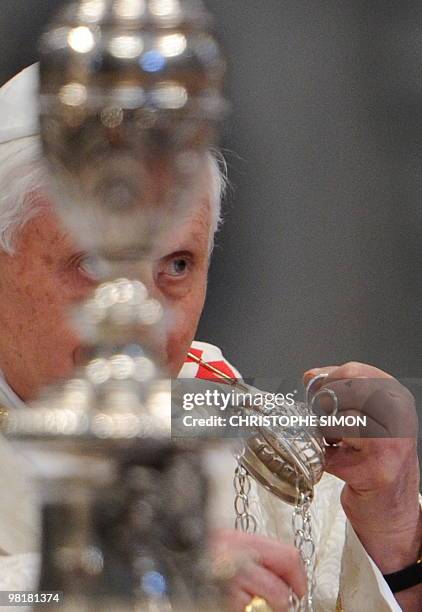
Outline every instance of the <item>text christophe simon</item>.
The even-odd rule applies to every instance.
[[[223,392],[216,389],[198,393],[183,393],[182,407],[184,411],[189,412],[199,408],[204,408],[225,412],[230,410],[230,416],[212,414],[205,417],[186,413],[183,417],[183,426],[188,427],[224,427],[228,425],[235,427],[266,427],[270,426],[291,427],[331,427],[335,426],[358,427],[367,425],[367,417],[363,415],[324,415],[292,413],[291,409],[295,404],[295,393],[242,393],[233,390]],[[239,409],[243,408],[250,409],[243,412]]]

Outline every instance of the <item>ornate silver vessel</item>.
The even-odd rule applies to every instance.
[[[3,421],[6,434],[24,444],[40,448],[56,472],[43,478],[43,519],[41,589],[64,591],[64,610],[96,610],[195,611],[213,608],[219,597],[206,556],[206,478],[200,467],[201,444],[186,446],[171,441],[169,385],[159,357],[160,323],[167,313],[148,293],[143,275],[160,233],[176,224],[179,217],[200,203],[197,178],[209,159],[217,128],[226,106],[221,92],[224,70],[220,49],[209,29],[210,20],[200,0],[81,0],[65,8],[41,38],[40,53],[41,135],[45,156],[52,175],[53,194],[57,212],[80,247],[101,260],[99,283],[88,303],[80,306],[75,316],[86,350],[85,363],[75,370],[72,379],[50,388],[30,408],[8,412]]]

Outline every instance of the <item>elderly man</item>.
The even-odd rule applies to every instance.
[[[94,285],[88,256],[79,250],[60,226],[48,193],[40,152],[36,97],[38,71],[33,65],[0,89],[0,371],[0,404],[18,407],[35,397],[43,386],[71,373],[79,355],[79,340],[69,326],[67,315],[69,307],[89,294]],[[422,608],[422,586],[417,580],[409,581],[409,571],[415,576],[422,542],[422,519],[419,498],[419,471],[415,439],[379,440],[346,440],[327,450],[327,473],[318,486],[312,509],[317,552],[315,608],[325,612],[343,607],[347,612],[399,610],[414,612]],[[192,344],[206,361],[223,361],[222,353],[213,346],[193,342],[205,298],[210,249],[219,218],[221,183],[216,164],[211,157],[209,165],[198,178],[204,186],[201,206],[181,223],[177,231],[163,239],[156,259],[150,263],[149,292],[171,308],[172,321],[163,350],[163,357],[172,375],[188,376],[192,374],[192,364],[188,363],[187,354]],[[256,536],[229,531],[217,532],[213,543],[218,555],[225,550],[235,554],[250,554],[250,562],[233,578],[229,606],[235,612],[253,609],[250,604],[254,596],[263,597],[275,612],[287,611],[290,588],[301,597],[305,590],[304,568],[293,545],[290,524],[291,509],[257,486],[252,499],[252,510],[257,517],[262,535]],[[34,550],[34,535],[36,531],[24,480],[18,475],[18,464],[4,441],[0,447],[2,466],[2,502],[0,508],[0,585],[2,589],[35,587],[30,552]],[[349,407],[358,409],[361,401],[349,383],[357,378],[394,380],[387,374],[369,365],[350,363],[345,365],[317,368],[305,374],[305,382],[322,370],[329,375],[324,385],[334,388]],[[399,391],[394,400],[405,410],[412,410],[410,396],[397,384]],[[402,570],[401,583],[394,594],[383,577]],[[229,471],[233,466],[228,462],[223,469]]]

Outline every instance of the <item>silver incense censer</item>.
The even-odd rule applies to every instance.
[[[237,462],[233,483],[234,489],[235,529],[254,534],[258,527],[257,519],[250,510],[251,478],[283,502],[293,506],[292,525],[295,545],[299,551],[305,565],[307,576],[307,594],[300,602],[292,591],[290,597],[290,612],[312,612],[313,606],[315,555],[315,544],[313,538],[310,508],[314,495],[314,488],[322,477],[324,471],[326,442],[318,429],[303,428],[299,425],[286,428],[275,425],[256,427],[256,431],[247,435],[241,440],[235,453]],[[318,390],[317,386],[326,378],[327,374],[320,374],[309,381],[306,390],[304,402],[295,402],[290,406],[286,405],[269,410],[265,410],[252,402],[246,403],[235,410],[241,415],[305,417],[315,414],[314,405],[323,395],[328,395],[333,406],[333,414],[337,413],[338,403],[336,395],[330,390]],[[214,365],[205,362],[193,353],[189,353],[190,359],[196,362],[212,376],[246,397],[253,396],[260,391],[238,379],[232,378]],[[267,606],[261,612],[267,612]]]

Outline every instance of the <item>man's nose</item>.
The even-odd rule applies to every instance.
[[[155,269],[154,262],[149,260],[143,262],[139,266],[138,271],[137,269],[136,279],[140,281],[145,287],[148,293],[148,297],[155,299],[162,302],[162,296],[156,282]]]

